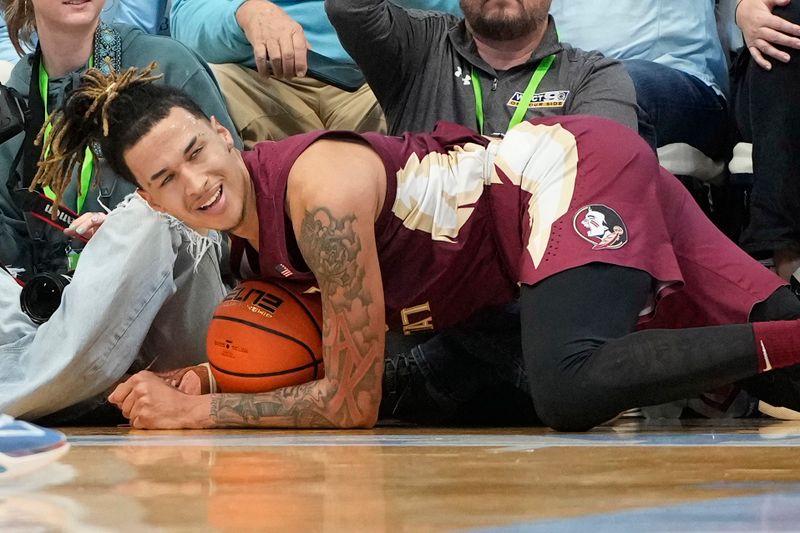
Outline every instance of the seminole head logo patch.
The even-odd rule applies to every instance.
[[[615,210],[601,204],[586,205],[577,211],[573,220],[573,226],[576,232],[584,239],[592,244],[592,250],[619,249],[628,242],[628,231],[622,219]]]

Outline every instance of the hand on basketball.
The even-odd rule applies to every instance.
[[[210,370],[208,362],[197,365],[164,372],[155,373],[173,387],[186,394],[195,395],[208,394],[216,392],[216,382]]]
[[[772,58],[785,63],[789,62],[790,56],[787,52],[775,47],[777,46],[796,49],[800,49],[800,27],[772,13],[775,7],[788,5],[791,0],[742,0],[737,4],[736,21],[742,31],[746,45],[757,64],[766,70],[770,70],[772,66],[768,58]]]
[[[199,396],[187,395],[169,384],[161,377],[149,371],[143,371],[136,374],[126,381],[117,386],[109,397],[109,401],[119,407],[125,417],[129,419],[133,427],[143,429],[168,429],[199,428],[203,427],[202,422],[207,416],[211,406],[207,396]]]
[[[91,212],[87,212],[77,218],[69,227],[64,230],[65,234],[70,237],[82,237],[89,239],[94,235],[106,219],[107,217],[106,213]]]
[[[236,19],[253,48],[254,57],[257,69],[260,75],[267,77],[271,74],[277,78],[304,77],[307,70],[307,51],[310,47],[301,25],[290,17],[286,12],[274,3],[263,0],[250,0],[243,3],[236,13]]]

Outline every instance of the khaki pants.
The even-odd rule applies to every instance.
[[[281,80],[274,78],[262,78],[255,70],[236,64],[213,64],[211,67],[219,83],[226,100],[229,112],[245,146],[250,147],[257,142],[265,140],[278,140],[290,135],[322,129],[350,130],[360,132],[373,131],[386,132],[386,124],[382,111],[372,92],[366,84],[352,94],[309,77]]]

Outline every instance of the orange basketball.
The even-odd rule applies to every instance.
[[[226,296],[216,309],[208,330],[207,351],[211,370],[221,391],[245,393],[264,392],[278,388],[295,385],[322,378],[324,374],[321,339],[322,310],[319,295],[302,292],[306,287],[283,281],[247,281],[241,283]]]

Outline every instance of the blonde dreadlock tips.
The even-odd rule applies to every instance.
[[[80,85],[68,96],[64,108],[69,108],[74,101],[80,102],[84,100],[91,102],[83,116],[66,116],[63,109],[57,111],[48,117],[34,142],[38,146],[43,144],[41,161],[37,165],[37,172],[28,189],[32,191],[39,187],[49,187],[55,192],[56,206],[70,182],[76,168],[83,164],[84,154],[88,147],[94,153],[92,141],[101,135],[96,131],[99,117],[102,135],[106,138],[109,134],[109,118],[110,106],[127,88],[153,82],[163,75],[150,75],[157,67],[157,62],[151,62],[148,66],[140,71],[132,67],[120,73],[112,72],[107,75],[97,68],[90,69],[82,76]],[[44,134],[51,123],[52,129],[49,135]],[[59,210],[53,209],[53,220],[57,215]],[[87,130],[96,134],[86,134]],[[100,117],[96,116],[99,109]]]

